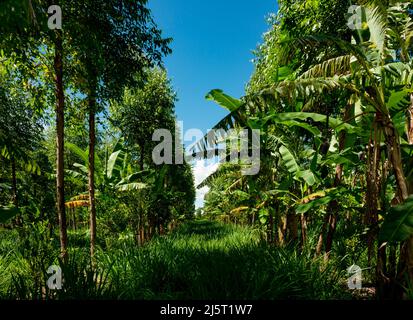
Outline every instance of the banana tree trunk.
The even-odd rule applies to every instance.
[[[288,213],[287,216],[287,237],[286,235],[287,242],[293,242],[295,243],[298,239],[298,216],[294,213]]]
[[[284,246],[286,239],[287,222],[287,218],[288,217],[279,215],[278,224],[278,229],[277,227],[278,235],[278,245],[280,246]]]
[[[337,200],[333,200],[329,205],[327,211],[327,216],[324,224],[322,228],[316,250],[316,255],[320,254],[322,250],[323,244],[324,233],[328,225],[325,246],[325,259],[328,260],[330,256],[331,248],[332,250],[333,239],[337,226],[339,205]],[[337,187],[341,184],[343,172],[343,165],[337,165],[334,183],[334,187]],[[346,142],[346,132],[341,132],[339,136],[339,149],[340,151],[344,150]],[[344,122],[348,121],[354,106],[349,104],[345,109],[343,117]]]
[[[320,256],[321,253],[323,249],[324,241],[324,235],[329,224],[330,216],[328,215],[326,215],[324,219],[324,220],[319,236],[316,249],[316,257]]]
[[[373,252],[374,243],[377,235],[376,226],[378,221],[379,199],[379,191],[381,187],[381,176],[379,172],[381,157],[381,152],[379,143],[380,137],[377,124],[374,124],[374,137],[369,140],[367,161],[366,184],[366,206],[367,204],[366,212],[363,223],[369,228],[367,236],[368,258],[369,264],[374,253]],[[381,253],[379,257],[384,256]]]
[[[274,232],[274,217],[272,212],[270,212],[268,223],[267,238],[267,242],[271,244],[274,242],[274,236],[273,238]]]
[[[89,169],[88,167],[89,175],[89,198],[90,220],[90,253],[92,258],[95,254],[96,236],[96,216],[95,193],[95,155],[96,133],[95,134],[96,127],[95,123],[96,103],[96,98],[93,92],[89,97]]]
[[[409,108],[408,109],[408,117],[407,122],[408,130],[407,134],[408,138],[408,141],[410,145],[413,145],[413,94],[411,94],[410,99],[411,103]]]
[[[409,197],[407,181],[404,173],[403,168],[401,153],[400,141],[392,120],[389,118],[385,120],[384,129],[386,144],[389,150],[389,156],[391,161],[395,176],[398,190],[398,194],[400,198],[398,203],[402,203]]]
[[[67,225],[65,207],[64,175],[64,110],[65,102],[63,80],[63,36],[61,30],[57,30],[55,34],[56,36],[54,45],[55,45],[54,67],[55,77],[56,112],[56,131],[57,135],[56,139],[57,157],[56,165],[57,207],[59,222],[60,243],[61,249],[61,257],[65,262],[67,259]]]
[[[329,217],[329,221],[328,225],[329,227],[326,238],[325,253],[325,260],[329,259],[332,248],[333,242],[333,238],[337,227],[338,215],[339,205],[337,199],[330,202],[328,207]],[[339,164],[336,168],[336,174],[334,183],[334,187],[338,187],[341,183],[343,170],[343,166]],[[345,136],[343,133],[340,137],[340,150],[344,149],[345,140]]]
[[[407,274],[411,286],[413,283],[413,236],[412,236],[401,245],[401,253],[402,257],[401,260],[402,266]],[[413,146],[413,93],[410,97],[411,102],[410,106],[408,110],[409,115],[408,120],[408,127],[407,125],[408,130],[407,135],[409,144]],[[413,194],[413,181],[410,181],[406,188],[409,195]]]
[[[408,198],[409,194],[408,186],[403,168],[401,153],[400,141],[392,120],[390,118],[386,118],[383,122],[386,141],[387,146],[389,150],[389,155],[393,168],[396,180],[398,190],[397,194],[398,196],[397,203],[403,203]],[[401,269],[400,279],[404,284],[406,278],[402,279],[402,277],[407,277],[408,282],[413,283],[413,237],[411,237],[402,244],[400,256],[400,271]]]

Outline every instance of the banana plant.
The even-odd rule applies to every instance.
[[[124,192],[143,189],[147,187],[145,183],[141,182],[143,178],[149,175],[150,171],[146,170],[142,171],[135,171],[131,161],[130,155],[125,148],[121,138],[116,144],[109,155],[109,150],[107,149],[105,162],[97,156],[95,158],[96,178],[95,178],[97,194],[108,192]],[[68,174],[75,178],[80,179],[87,185],[88,177],[88,150],[83,150],[74,144],[66,143],[66,148],[85,162],[84,164],[76,163],[72,165],[78,170],[65,170]],[[66,203],[66,206],[71,208],[83,206],[88,206],[89,202],[86,194],[74,196],[70,201]]]

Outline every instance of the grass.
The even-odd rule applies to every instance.
[[[348,294],[342,287],[346,277],[345,272],[335,270],[332,264],[325,266],[321,260],[314,260],[310,254],[300,254],[292,248],[273,248],[262,242],[258,233],[251,229],[205,221],[196,221],[183,226],[171,236],[156,239],[142,249],[126,248],[104,255],[105,264],[112,263],[113,267],[112,278],[121,293],[119,298],[134,299],[328,299],[350,298]]]
[[[7,271],[0,276],[0,296],[8,293],[10,298],[35,299],[47,298],[54,299],[145,299],[149,300],[178,299],[190,300],[201,299],[271,299],[347,299],[351,297],[345,287],[346,272],[336,268],[334,261],[326,265],[320,260],[314,259],[310,253],[300,253],[293,248],[277,248],[271,247],[261,241],[259,233],[254,229],[206,221],[195,221],[183,225],[171,235],[155,238],[143,247],[137,247],[128,242],[123,242],[110,249],[98,251],[95,268],[91,267],[90,261],[87,257],[88,251],[80,248],[71,250],[70,260],[67,265],[62,265],[64,277],[64,289],[58,292],[46,292],[43,284],[48,275],[40,276],[41,281],[33,281],[33,276],[46,267],[37,267],[33,264],[27,264],[28,259],[21,256],[0,255],[0,267]]]

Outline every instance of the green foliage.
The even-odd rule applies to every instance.
[[[152,160],[153,134],[157,128],[173,131],[174,148],[184,153],[174,109],[177,98],[161,60],[170,53],[169,42],[153,20],[146,0],[128,1],[107,0],[61,1],[66,26],[60,31],[49,30],[44,19],[47,0],[4,0],[0,4],[0,269],[0,298],[28,299],[334,299],[351,297],[346,287],[346,269],[353,264],[359,264],[367,273],[366,285],[391,281],[411,296],[411,283],[395,283],[406,275],[399,272],[410,269],[408,239],[413,235],[412,196],[406,200],[413,181],[412,141],[413,17],[411,4],[398,1],[355,1],[363,5],[362,30],[351,30],[347,25],[349,0],[280,0],[279,12],[269,18],[270,28],[256,52],[255,69],[244,97],[236,99],[215,88],[205,96],[229,112],[213,129],[260,130],[260,170],[256,176],[242,175],[243,162],[223,164],[197,188],[209,187],[204,208],[197,210],[197,216],[215,221],[193,220],[195,192],[191,165],[155,165]],[[55,177],[62,176],[61,167],[57,168],[56,141],[62,143],[62,127],[51,125],[56,102],[63,109],[65,120],[64,158],[67,222],[58,233],[57,227]],[[97,247],[93,260],[85,249],[93,239],[90,235],[88,207],[93,203],[89,195],[91,183],[96,187]],[[64,276],[63,290],[51,291],[46,287],[47,269],[52,264],[61,266]],[[59,260],[60,235],[66,227],[68,235],[69,259]],[[206,135],[191,151],[200,158],[211,145]],[[64,100],[55,94],[62,80]],[[89,149],[96,153],[95,164],[89,163]],[[98,133],[96,138],[91,126],[95,119]],[[63,80],[58,74],[61,53]],[[89,181],[91,170],[95,171],[95,181]],[[222,143],[233,137],[219,137]]]
[[[228,110],[232,112],[239,108],[242,104],[243,103],[239,100],[229,96],[222,91],[223,90],[216,89],[207,94],[206,99],[212,101],[216,102],[219,105]]]
[[[406,202],[400,205],[391,208],[385,219],[380,231],[379,240],[380,243],[388,242],[390,243],[397,242],[401,242],[407,240],[413,233],[413,197],[410,197]]]
[[[273,249],[262,243],[257,232],[250,229],[231,226],[201,220],[181,226],[173,236],[157,239],[145,248],[138,250],[126,247],[103,258],[106,263],[113,263],[112,280],[116,283],[115,287],[122,288],[119,298],[124,299],[266,299],[312,299],[349,298],[350,296],[342,289],[340,277],[342,273],[334,270],[334,265],[323,267],[321,261],[314,260],[308,256],[302,257],[292,249]],[[126,280],[128,284],[127,289],[122,285]]]

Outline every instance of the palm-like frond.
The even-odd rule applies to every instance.
[[[280,83],[262,90],[260,94],[268,96],[273,95],[275,99],[279,100],[285,97],[294,97],[294,99],[305,99],[313,97],[315,95],[322,95],[337,89],[349,91],[351,93],[359,93],[359,90],[354,85],[347,81],[345,77],[340,77],[339,76],[327,78],[323,77],[313,78],[308,78],[286,81]]]
[[[74,144],[66,141],[65,146],[70,152],[74,154],[78,157],[85,163],[86,167],[88,166],[89,160],[88,151],[82,150],[81,148]]]
[[[365,54],[360,47],[354,44],[348,42],[336,37],[330,35],[320,34],[317,35],[311,35],[298,38],[290,39],[281,42],[280,58],[280,64],[285,65],[289,63],[297,49],[300,49],[321,47],[336,48],[336,50],[343,55],[350,55],[354,56],[361,65],[366,69],[368,69],[366,63],[365,64],[366,58]]]
[[[209,176],[196,187],[199,189],[208,186],[212,185],[210,184],[215,180],[223,177],[230,178],[230,177],[235,179],[239,178],[241,174],[240,175],[241,166],[237,164],[230,164],[232,165],[223,166],[219,166],[217,170]]]
[[[382,58],[386,55],[386,48],[387,48],[386,44],[387,22],[387,10],[384,10],[378,6],[371,7],[373,8],[367,7],[365,8],[366,14],[366,23],[368,26],[370,33],[370,42],[372,43],[373,47],[377,49]]]
[[[350,67],[351,55],[345,55],[329,59],[311,68],[300,76],[301,79],[311,78],[328,77],[333,77],[339,75],[348,74],[350,71]]]
[[[139,190],[147,188],[147,184],[135,182],[132,183],[120,184],[119,184],[115,186],[115,189],[119,191],[125,192],[130,191]]]

